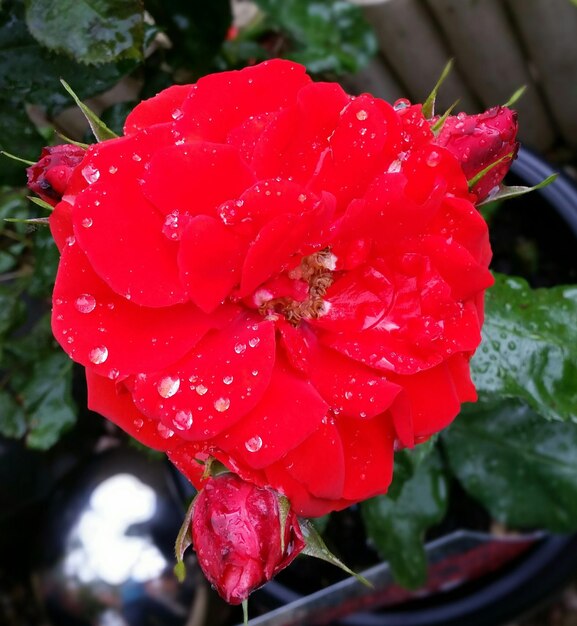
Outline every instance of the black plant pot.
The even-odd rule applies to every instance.
[[[424,588],[413,594],[395,585],[386,562],[362,573],[374,584],[374,589],[365,589],[352,578],[340,581],[304,597],[285,584],[273,580],[255,595],[254,607],[266,613],[250,622],[255,626],[286,626],[328,624],[353,626],[498,626],[536,605],[565,583],[577,570],[577,536],[555,536],[540,532],[518,536],[496,537],[487,533],[457,531],[428,543],[429,580]],[[525,276],[534,286],[546,286],[562,282],[577,282],[577,265],[574,252],[577,233],[577,191],[569,179],[561,175],[554,183],[531,196],[511,201],[504,210],[497,213],[493,226],[498,234],[493,244],[495,255],[493,267],[499,271],[516,271],[524,260],[511,261],[511,250],[515,245],[514,237],[523,245],[534,237],[542,241],[541,251],[547,259],[544,271],[536,272],[528,266]],[[512,168],[510,184],[536,185],[554,172],[550,166],[528,150],[521,150]],[[516,211],[518,220],[513,224],[509,220]],[[298,561],[292,567],[298,577]],[[519,215],[522,223],[519,230]]]

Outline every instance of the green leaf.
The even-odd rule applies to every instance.
[[[444,68],[437,82],[429,95],[423,104],[422,109],[423,114],[426,119],[432,118],[435,114],[435,105],[437,96],[440,88],[452,70],[453,64],[453,59],[450,59]]]
[[[305,65],[310,72],[338,74],[357,71],[363,67],[377,51],[376,38],[360,9],[346,0],[257,0],[257,4],[267,15],[269,27],[285,35],[288,39],[286,52],[281,49],[281,55]]]
[[[22,408],[10,394],[4,391],[0,391],[0,434],[9,438],[19,438],[23,437],[26,431],[26,423],[25,414]]]
[[[555,532],[572,532],[577,530],[577,425],[573,423],[547,422],[522,402],[509,400],[487,405],[477,404],[458,417],[442,438],[450,466],[466,491],[483,504],[498,521],[515,528],[543,528]]]
[[[74,100],[76,104],[81,110],[87,121],[97,141],[104,141],[118,137],[94,112],[81,101],[67,82],[62,79],[60,81],[64,88],[71,96]]]
[[[88,64],[101,64],[123,59],[143,59],[144,22],[142,4],[137,0],[60,0],[56,3],[52,0],[26,0],[26,21],[30,31],[37,41],[52,51],[68,54],[77,61]]]
[[[511,107],[519,101],[524,94],[528,86],[524,85],[515,91],[506,103],[501,106],[506,107]]]
[[[524,279],[496,275],[496,284],[487,291],[485,322],[483,328],[483,342],[471,361],[473,379],[481,398],[518,398],[525,401],[536,411],[547,418],[577,421],[577,292],[576,286],[531,289]]]
[[[127,60],[96,66],[81,65],[67,56],[48,51],[31,36],[24,20],[23,3],[16,0],[7,0],[2,6],[0,13],[0,93],[4,95],[0,99],[12,103],[13,110],[7,109],[2,111],[2,123],[8,126],[14,114],[19,111],[24,112],[24,103],[34,103],[46,108],[50,115],[69,105],[69,100],[63,92],[59,81],[61,77],[74,81],[74,86],[79,98],[84,99],[101,93],[111,88],[126,74],[133,70],[139,64],[134,60]],[[9,145],[5,147],[10,152],[29,158],[37,158],[37,154],[30,155],[29,151],[21,151],[18,145]],[[30,129],[35,130],[29,121]]]
[[[514,198],[545,187],[554,182],[557,177],[557,173],[554,173],[536,185],[531,187],[523,186],[509,186],[501,185],[499,189],[496,193],[491,194],[476,206],[481,207],[489,203],[497,201],[501,201]]]
[[[28,428],[27,443],[30,448],[47,449],[59,440],[60,436],[74,424],[76,419],[76,409],[71,394],[71,385],[72,363],[65,353],[59,351],[49,353],[35,360],[33,367],[26,384],[19,391],[19,395],[22,399],[23,406],[27,413]]]
[[[435,450],[419,463],[411,476],[396,474],[397,460],[395,466],[395,475],[392,486],[387,495],[373,498],[362,503],[361,509],[368,536],[381,555],[388,560],[396,580],[405,587],[413,589],[423,586],[427,575],[427,562],[423,543],[426,530],[444,517],[448,500],[448,486],[439,453]]]

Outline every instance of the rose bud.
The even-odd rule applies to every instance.
[[[506,107],[498,106],[476,115],[468,115],[461,113],[455,116],[449,116],[444,123],[436,139],[435,143],[446,148],[460,160],[462,168],[469,181],[492,164],[497,163],[473,187],[471,191],[481,200],[488,196],[491,191],[500,184],[509,169],[511,161],[515,158],[519,145],[516,138],[518,128],[516,112]]]
[[[251,592],[270,580],[281,570],[290,564],[305,546],[297,518],[292,509],[285,514],[285,503],[289,502],[273,490],[256,486],[231,473],[225,473],[210,479],[196,497],[192,518],[192,538],[201,568],[207,578],[225,600],[231,604],[239,604],[249,596]]]
[[[60,201],[66,190],[69,181],[74,170],[84,157],[86,153],[85,149],[71,144],[63,144],[43,148],[38,162],[27,168],[28,187],[46,202],[54,206]]]

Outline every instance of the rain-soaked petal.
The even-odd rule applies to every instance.
[[[191,351],[182,359],[164,370],[147,375],[135,376],[132,392],[137,406],[145,414],[158,417],[166,426],[177,428],[182,439],[193,441],[208,439],[228,428],[247,415],[259,402],[269,386],[275,359],[275,332],[273,322],[257,317],[249,318],[243,316],[221,331],[210,333]],[[177,378],[179,382],[175,391],[169,397],[159,391],[176,385]],[[183,429],[183,414],[187,415],[186,425]]]
[[[223,326],[234,316],[237,309],[231,305],[217,315],[208,316],[190,302],[160,309],[140,306],[116,294],[94,272],[85,256],[76,244],[63,249],[53,295],[52,326],[54,335],[67,353],[76,361],[104,376],[126,375],[141,372],[155,371],[181,358],[211,329]]]

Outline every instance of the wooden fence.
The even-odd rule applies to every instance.
[[[449,58],[455,58],[455,68],[443,87],[439,99],[439,107],[446,107],[460,97],[459,109],[472,112],[505,102],[522,85],[528,86],[524,96],[517,104],[521,124],[520,139],[527,145],[543,153],[561,145],[569,146],[575,155],[577,148],[577,7],[567,0],[357,0],[375,28],[380,46],[379,55],[366,70],[353,78],[349,86],[358,91],[369,91],[390,101],[402,96],[420,102],[426,97]]]

